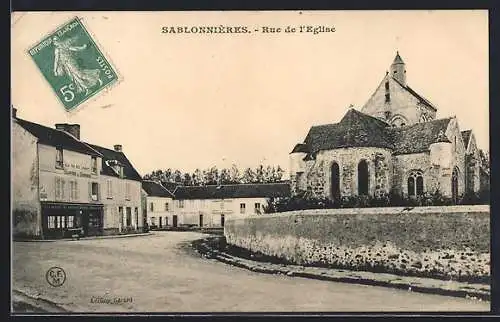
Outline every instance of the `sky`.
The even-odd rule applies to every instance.
[[[191,171],[213,167],[229,167],[233,162],[241,167],[255,167],[261,163],[279,165],[287,171],[289,154],[296,143],[302,142],[311,126],[339,122],[351,104],[359,110],[380,83],[398,51],[406,64],[408,84],[438,107],[437,118],[456,116],[461,130],[472,129],[480,148],[489,150],[488,15],[486,10],[453,10],[449,11],[396,11],[212,12],[34,12],[13,13],[11,21],[11,81],[12,105],[17,108],[18,117],[48,126],[64,122],[81,124],[81,140],[109,148],[121,143],[124,152],[142,176],[155,169],[169,168]],[[75,17],[80,17],[104,54],[119,73],[121,81],[105,93],[100,93],[71,113],[66,112],[26,51],[54,29]],[[252,34],[166,34],[161,32],[162,26],[205,26],[211,25],[248,26]],[[335,27],[335,32],[313,33],[261,33],[263,26],[281,28],[302,25]]]

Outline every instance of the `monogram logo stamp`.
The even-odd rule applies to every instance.
[[[27,51],[67,111],[71,111],[118,81],[118,74],[99,48],[79,18],[75,17],[52,33],[48,35]]]
[[[49,284],[54,287],[59,287],[63,285],[65,283],[66,279],[66,274],[64,270],[62,268],[58,267],[51,267],[46,273],[46,279]]]

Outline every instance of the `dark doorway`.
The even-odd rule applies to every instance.
[[[199,227],[203,227],[203,214],[200,214],[199,217]]]
[[[126,207],[126,222],[127,228],[130,228],[132,225],[132,211],[131,207]]]
[[[453,203],[456,204],[458,203],[458,169],[459,168],[455,167],[452,172],[451,185],[452,195]]]
[[[340,178],[339,167],[338,163],[334,162],[333,163],[331,169],[331,185],[332,199],[336,201],[340,200]]]
[[[177,215],[173,215],[172,220],[173,224],[172,222],[173,227],[177,227],[177,224],[178,220]]]
[[[223,227],[224,226],[225,218],[224,214],[221,214],[221,226]]]
[[[94,236],[101,235],[103,229],[102,212],[98,210],[90,210],[89,212],[88,210],[87,223],[87,235],[90,236]],[[84,226],[85,228],[85,223]]]
[[[369,181],[368,165],[366,161],[367,160],[363,160],[359,162],[358,167],[358,195],[368,195]]]
[[[162,217],[159,217],[159,227],[162,228]]]
[[[124,218],[123,211],[123,207],[118,207],[119,224],[120,229],[124,229],[123,216]]]

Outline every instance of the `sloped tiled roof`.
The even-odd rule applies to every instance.
[[[465,131],[461,131],[462,136],[465,146],[466,147],[467,147],[471,136],[472,130],[463,130]]]
[[[418,153],[428,151],[431,144],[442,140],[440,137],[440,133],[445,133],[451,118],[445,118],[422,123],[418,123],[413,125],[390,129],[390,135],[394,145],[393,154],[401,154]]]
[[[173,198],[174,196],[173,194],[162,185],[159,183],[149,180],[144,180],[142,183],[142,187],[146,192],[149,196],[160,197]]]
[[[95,156],[101,156],[101,154],[97,151],[88,145],[69,134],[63,131],[48,127],[35,123],[27,121],[22,119],[16,118],[16,122],[23,128],[37,138],[39,143],[72,151],[76,152],[90,155]]]
[[[188,186],[178,186],[174,193],[175,199],[220,199],[243,198],[259,198],[286,197],[290,196],[290,187],[289,183],[268,183],[264,184],[230,184],[226,185]]]
[[[310,149],[308,145],[304,143],[298,143],[300,144],[296,144],[296,145],[292,151],[291,153],[309,153],[310,151]]]
[[[437,109],[430,101],[419,94],[417,92],[407,85],[404,85],[399,82],[396,78],[392,77],[391,77],[393,80],[409,93],[419,100],[419,102],[431,108],[432,110],[437,111]]]
[[[181,185],[181,184],[173,182],[161,182],[162,186],[164,187],[172,193],[174,192],[177,187]]]
[[[348,147],[372,147],[393,148],[386,134],[386,129],[389,127],[387,123],[376,118],[360,112],[354,109],[350,109],[345,115],[339,123],[316,126],[313,126],[308,133],[304,142],[310,147],[310,152],[313,154],[321,150],[327,150]]]
[[[297,146],[292,152],[303,148],[304,145],[310,148],[310,149],[304,160],[312,160],[319,151],[348,147],[374,147],[387,148],[393,151],[394,154],[402,154],[417,153],[428,151],[432,143],[441,142],[450,142],[445,135],[445,133],[451,118],[440,119],[397,128],[389,127],[387,123],[358,111],[351,109],[346,114],[342,120],[338,123],[318,126],[313,126],[306,137],[305,142]]]
[[[124,180],[126,179],[138,181],[142,181],[142,178],[128,159],[123,152],[118,152],[114,150],[106,148],[92,144],[86,143],[90,146],[101,153],[103,161],[101,174],[118,177],[120,176],[108,165],[107,165],[106,161],[110,161],[115,160],[119,162],[123,167]]]

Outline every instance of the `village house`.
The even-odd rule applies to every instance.
[[[13,236],[41,238],[68,237],[78,232],[86,236],[108,234],[124,231],[133,231],[142,230],[141,187],[141,178],[121,149],[121,145],[115,145],[115,151],[80,141],[80,126],[76,124],[56,124],[54,129],[18,118],[13,108],[12,131],[12,196]]]
[[[145,192],[146,202],[145,201],[146,209],[147,223],[150,228],[161,228],[169,226],[177,226],[177,217],[174,213],[174,203],[173,201],[174,197],[173,193],[160,183],[150,180],[144,180],[142,183],[142,188]]]
[[[437,107],[413,90],[407,83],[406,66],[398,52],[393,62],[373,94],[359,111],[351,107],[338,123],[315,126],[311,127],[304,141],[296,145],[290,154],[290,174],[292,194],[308,191],[312,196],[337,200],[345,196],[358,196],[362,195],[378,197],[394,193],[404,197],[414,197],[427,193],[440,193],[456,202],[467,192],[476,192],[486,187],[481,187],[481,182],[486,182],[479,158],[479,152],[472,130],[461,131],[457,117],[436,119]]]
[[[225,219],[231,216],[242,216],[254,214],[262,214],[269,198],[281,198],[290,196],[290,184],[286,183],[238,184],[229,184],[198,186],[178,186],[173,193],[174,197],[175,207],[172,213],[168,213],[168,218],[164,222],[169,226],[175,227],[180,226],[191,226],[213,228],[219,228],[224,226]]]

